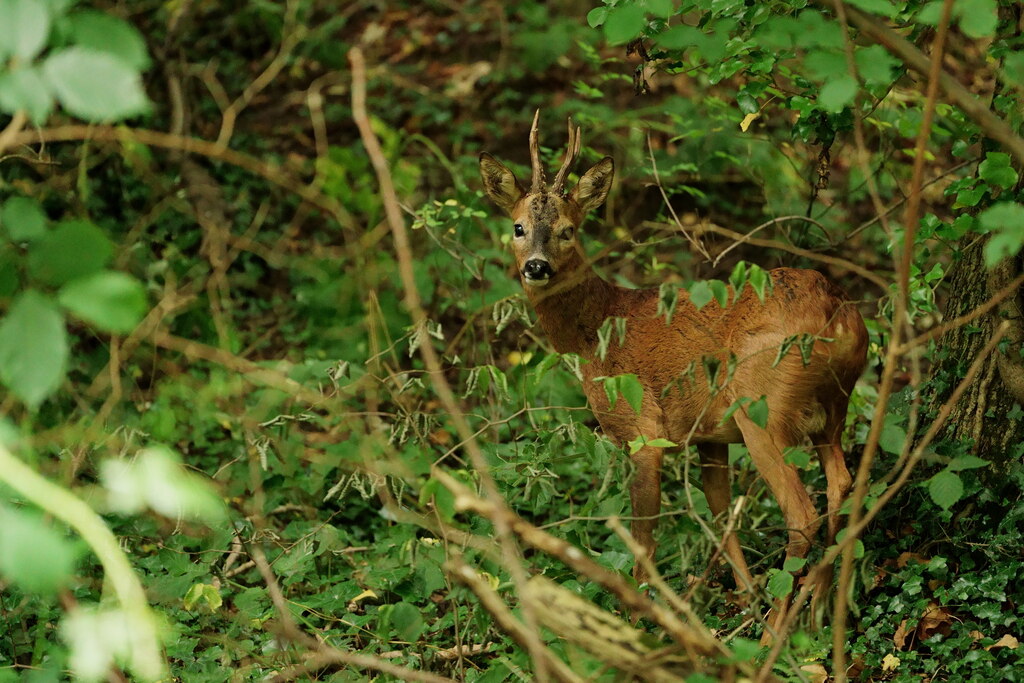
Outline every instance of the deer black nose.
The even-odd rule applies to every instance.
[[[526,278],[533,280],[540,280],[547,279],[553,276],[554,272],[547,261],[540,259],[531,259],[524,264],[523,271]]]

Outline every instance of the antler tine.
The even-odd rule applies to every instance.
[[[540,158],[538,125],[539,121],[539,109],[537,109],[535,115],[529,137],[532,168],[533,173],[531,187],[531,193],[538,193],[543,191],[546,179]]]
[[[563,191],[565,182],[579,152],[581,145],[581,131],[580,127],[573,127],[571,117],[568,122],[568,141],[566,150],[562,165],[556,176],[551,188],[552,192],[559,193]]]

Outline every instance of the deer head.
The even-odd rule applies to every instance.
[[[604,202],[610,188],[614,173],[613,162],[610,157],[605,157],[585,173],[572,191],[565,193],[564,185],[580,148],[580,129],[569,122],[569,141],[562,165],[553,182],[548,187],[540,159],[538,135],[539,110],[535,115],[530,135],[530,148],[533,174],[529,192],[524,188],[508,168],[488,153],[480,155],[480,171],[485,191],[489,198],[512,218],[513,246],[517,268],[525,287],[544,287],[583,263],[584,257],[577,236],[578,228],[587,214]]]

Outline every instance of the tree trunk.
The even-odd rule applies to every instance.
[[[984,367],[955,406],[945,429],[946,438],[974,444],[970,452],[995,463],[1005,464],[1024,457],[1024,360],[1021,355],[1024,332],[1024,298],[1019,290],[987,314],[968,324],[949,331],[940,338],[938,359],[932,373],[935,390],[933,405],[936,409],[946,400],[997,326],[1004,320],[1009,320],[1012,326],[999,346],[986,361]],[[990,271],[984,265],[983,253],[985,241],[979,240],[961,250],[961,260],[954,265],[950,274],[950,294],[945,319],[949,320],[969,312],[984,303],[1021,273],[1023,264],[1021,256],[1005,260]]]

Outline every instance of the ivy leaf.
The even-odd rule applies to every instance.
[[[646,25],[645,11],[638,5],[626,5],[611,9],[606,16],[603,26],[604,34],[607,42],[612,45],[625,43],[637,37]]]
[[[74,280],[63,287],[58,296],[59,303],[78,317],[106,331],[116,333],[126,333],[135,328],[147,310],[146,296],[143,285],[137,280],[123,273],[107,271],[103,271]],[[507,394],[507,379],[504,386]],[[493,375],[496,368],[491,366]],[[500,378],[505,379],[503,373]]]
[[[48,396],[59,387],[64,378],[68,354],[68,346],[63,317],[51,299],[34,290],[28,290],[21,294],[13,303],[8,313],[0,323],[0,381],[18,398],[33,410]]]
[[[961,478],[953,472],[947,469],[940,472],[932,477],[928,482],[928,489],[930,496],[935,503],[944,510],[948,510],[953,505],[963,496],[964,487]]]
[[[49,57],[43,64],[43,72],[56,94],[59,102],[72,115],[89,121],[104,122],[121,119],[140,114],[146,111],[149,105],[138,71],[111,54],[83,47],[76,46],[61,51]]]
[[[991,185],[997,186],[1005,190],[1011,188],[1017,183],[1018,175],[1010,164],[1010,154],[995,152],[989,152],[979,166],[978,172],[981,178]]]

